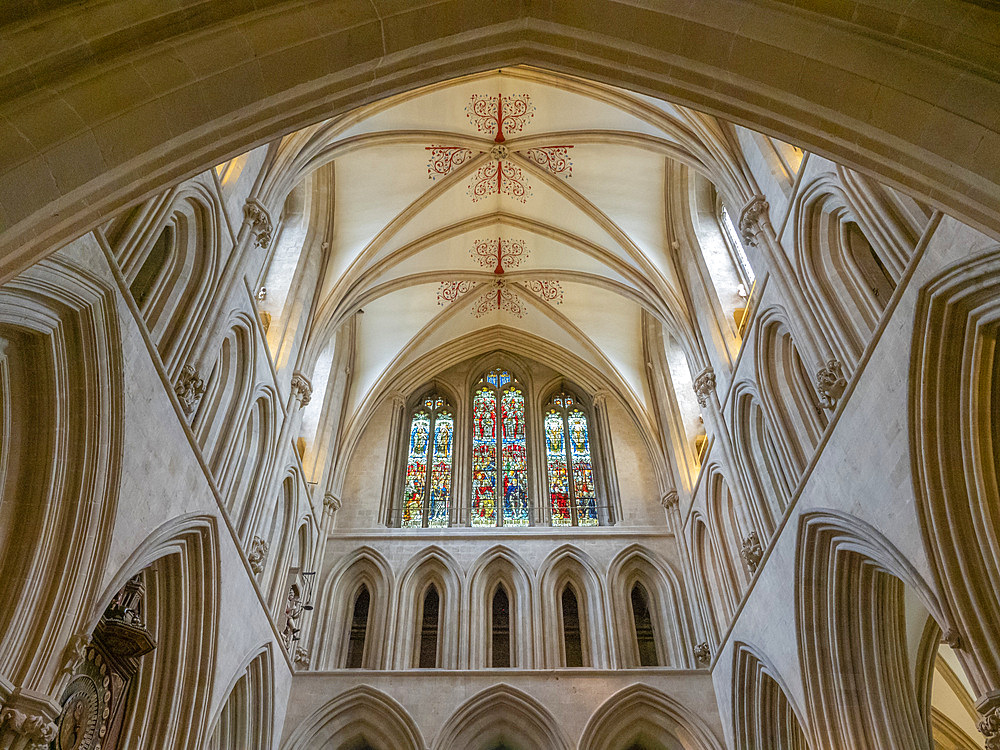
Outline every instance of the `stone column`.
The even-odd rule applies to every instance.
[[[811,361],[815,372],[816,387],[825,408],[833,409],[847,385],[843,375],[843,365],[834,354],[796,280],[797,276],[795,269],[785,253],[769,219],[769,204],[759,193],[751,198],[741,212],[739,218],[739,228],[745,241],[750,245],[761,249],[771,270],[770,283],[776,284],[788,310],[788,322],[801,353]]]
[[[693,386],[699,404],[706,415],[722,452],[723,464],[729,468],[729,485],[733,498],[734,508],[743,536],[755,528],[747,510],[748,493],[744,485],[744,478],[738,467],[728,427],[723,416],[721,406],[716,389],[715,373],[710,367],[706,367],[694,379]]]
[[[593,395],[593,412],[594,422],[591,439],[599,447],[594,456],[596,474],[602,485],[605,497],[607,521],[613,525],[621,524],[623,514],[620,493],[615,466],[610,421],[608,416],[607,399],[608,395],[607,391],[599,391]]]
[[[379,522],[388,526],[393,526],[398,519],[395,518],[394,511],[399,492],[400,462],[400,443],[404,431],[406,399],[402,393],[394,391],[391,395],[392,410],[389,427],[388,443],[385,461],[385,466],[379,517]]]
[[[271,243],[274,227],[268,210],[255,198],[249,197],[244,205],[244,220],[237,235],[236,242],[220,276],[213,299],[215,309],[207,316],[205,330],[200,342],[196,342],[189,362],[184,365],[174,387],[187,414],[192,415],[196,410],[222,340],[226,333],[224,326],[234,286],[241,277],[249,251],[258,249],[266,250]]]
[[[695,640],[699,642],[706,639],[701,629],[704,620],[703,603],[696,594],[697,589],[694,583],[694,568],[683,527],[683,521],[679,508],[679,495],[676,489],[671,489],[665,493],[661,499],[661,504],[664,510],[668,525],[676,541],[681,561],[684,584],[691,612],[692,625],[695,631]],[[688,668],[694,666],[685,652],[682,656],[684,662],[678,666]]]

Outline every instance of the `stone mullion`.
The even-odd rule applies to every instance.
[[[703,608],[708,605],[697,594],[693,561],[688,544],[679,507],[679,496],[677,491],[673,489],[668,491],[661,500],[661,504],[664,509],[668,525],[676,541],[682,565],[682,574],[687,595],[687,599],[691,609],[691,622],[687,623],[694,628],[694,641],[699,643],[707,640],[708,636],[705,625],[707,621]],[[685,650],[685,663],[677,666],[686,667],[691,667],[690,659],[686,656],[689,652]]]
[[[614,462],[614,455],[611,437],[611,427],[607,407],[607,392],[601,391],[593,395],[593,405],[594,429],[590,430],[592,443],[596,442],[599,448],[596,456],[592,455],[592,460],[595,464],[594,469],[602,485],[605,503],[604,513],[606,522],[610,525],[620,525],[623,519],[623,514],[620,494]]]
[[[735,452],[730,433],[723,414],[717,392],[715,375],[711,368],[706,368],[694,379],[694,389],[703,413],[707,415],[709,423],[722,451],[722,463],[726,468],[730,480],[729,485],[734,501],[734,507],[743,537],[755,528],[748,509],[749,492],[744,483],[744,477],[738,470],[735,458]]]
[[[395,502],[398,491],[398,481],[400,474],[400,447],[405,418],[405,400],[402,394],[395,392],[392,396],[392,411],[390,420],[387,453],[386,454],[382,495],[379,512],[378,522],[391,527],[395,522]]]

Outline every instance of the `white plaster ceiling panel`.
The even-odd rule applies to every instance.
[[[334,233],[332,240],[329,272],[333,278],[339,277],[375,237],[392,219],[423,194],[427,187],[425,158],[411,147],[403,145],[393,145],[358,150],[336,160],[336,187]]]

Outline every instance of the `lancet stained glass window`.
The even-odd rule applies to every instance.
[[[544,419],[544,433],[549,496],[552,525],[595,526],[599,524],[587,417],[572,394],[560,393],[551,400]]]
[[[485,374],[476,387],[473,398],[473,476],[471,510],[472,526],[527,525],[529,521],[527,482],[525,407],[523,392],[509,372],[499,367]]]
[[[405,474],[400,526],[404,528],[443,527],[448,525],[454,434],[454,417],[445,400],[439,396],[433,395],[425,398],[415,412],[411,421],[407,466]]]

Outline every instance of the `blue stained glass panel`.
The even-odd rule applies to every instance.
[[[527,525],[529,521],[527,486],[524,397],[519,390],[512,388],[502,394],[501,401],[502,418],[503,518],[504,525]]]
[[[434,423],[434,439],[431,469],[428,527],[448,527],[449,515],[448,510],[449,504],[454,432],[454,421],[450,412],[441,412],[436,415]]]
[[[500,392],[507,384],[512,383],[513,377],[508,371],[498,368],[486,374],[485,380]]]
[[[555,411],[549,411],[544,421],[546,460],[552,525],[571,525],[570,493],[565,436],[564,421],[562,415]]]
[[[596,495],[587,421],[586,417],[580,410],[572,410],[568,416],[570,450],[578,520],[578,525],[585,526],[598,525],[596,502]]]
[[[497,489],[497,443],[496,420],[496,397],[489,388],[483,387],[476,392],[473,403],[473,472],[471,522],[473,526],[496,526]]]
[[[426,412],[419,411],[412,417],[409,447],[400,524],[403,528],[422,527],[423,510],[427,473],[427,457],[430,426],[430,418]]]

